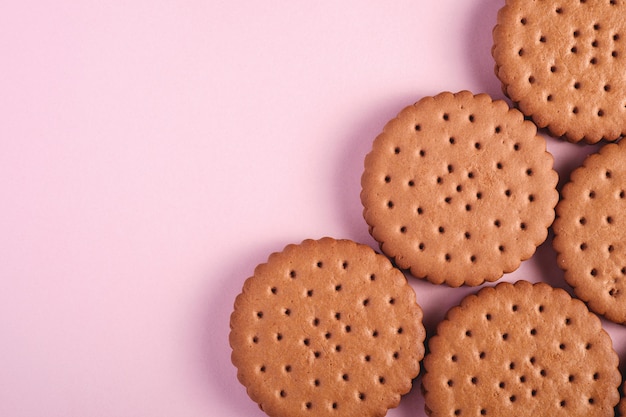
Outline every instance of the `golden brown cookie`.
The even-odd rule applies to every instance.
[[[324,238],[320,240],[306,240],[299,245],[288,245],[282,252],[271,254],[267,263],[259,265],[251,278],[246,280],[241,294],[237,296],[230,323],[231,331],[232,362],[238,369],[238,377],[252,399],[269,415],[275,417],[316,416],[384,416],[388,409],[398,405],[401,395],[409,391],[419,371],[419,362],[423,357],[425,332],[422,322],[422,310],[416,302],[415,294],[403,274],[392,266],[388,259],[366,246],[349,241]]]
[[[437,334],[429,340],[429,353],[424,360],[423,388],[427,413],[430,417],[449,416],[613,416],[615,406],[619,400],[618,388],[621,382],[617,355],[613,349],[610,337],[602,327],[599,318],[589,311],[581,300],[571,298],[563,289],[555,289],[544,283],[532,284],[525,281],[514,283],[500,283],[495,288],[489,287],[465,298],[459,306],[452,308],[437,328]]]
[[[561,200],[556,208],[557,218],[554,223],[553,228],[555,235],[552,245],[558,254],[557,262],[559,267],[565,271],[565,279],[574,289],[577,296],[587,303],[590,309],[617,323],[626,323],[626,142],[620,141],[619,144],[607,144],[598,152],[587,157],[581,166],[572,173],[569,182],[563,187]]]
[[[546,150],[545,140],[536,134],[536,127],[517,110],[509,108],[503,100],[494,101],[486,94],[474,95],[466,90],[455,94],[446,92],[433,97],[427,97],[406,108],[385,126],[383,132],[375,139],[371,152],[366,156],[362,184],[361,200],[364,207],[363,213],[371,234],[381,244],[381,250],[402,268],[409,269],[413,275],[437,284],[445,283],[451,286],[478,285],[486,281],[495,281],[505,273],[515,270],[523,260],[528,259],[547,236],[547,230],[553,220],[558,194],[555,188],[559,176],[552,168],[554,159]]]
[[[506,0],[506,4],[498,13],[497,24],[494,29],[492,54],[495,60],[495,71],[502,84],[504,93],[514,101],[525,115],[530,116],[539,127],[547,127],[552,135],[561,136],[572,142],[596,143],[600,140],[614,141],[626,133],[626,30],[626,0]]]

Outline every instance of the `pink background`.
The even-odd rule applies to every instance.
[[[0,8],[0,416],[264,416],[237,381],[227,340],[232,302],[255,266],[289,243],[327,235],[352,239],[376,247],[361,216],[359,196],[363,159],[377,133],[398,111],[425,95],[467,89],[503,98],[490,55],[492,28],[503,0],[289,1],[186,0],[84,1],[4,1]],[[429,332],[449,308],[475,289],[438,287],[410,278],[424,309]],[[540,280],[566,288],[548,241],[517,271],[502,278]],[[563,181],[584,156],[598,147],[575,146],[546,136]],[[424,416],[418,379],[413,390],[389,416]],[[626,329],[604,321],[623,360],[626,354]]]

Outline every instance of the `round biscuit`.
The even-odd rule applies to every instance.
[[[568,284],[573,287],[576,295],[588,304],[591,310],[617,323],[626,323],[626,167],[626,142],[620,141],[619,144],[606,144],[599,151],[587,157],[581,166],[572,172],[569,182],[563,187],[560,201],[556,209],[557,217],[553,226],[554,235],[553,246],[558,255],[557,262],[558,266],[565,271],[564,277]]]
[[[600,140],[613,141],[620,138],[626,131],[626,42],[626,0],[506,0],[506,4],[499,12],[493,34],[492,54],[495,61],[495,71],[502,84],[503,92],[528,116],[540,127],[547,127],[551,134],[558,137],[564,136],[568,141],[594,143]]]
[[[246,388],[249,395],[268,415],[275,417],[359,415],[364,416],[384,416],[389,408],[396,407],[402,395],[411,390],[412,380],[418,375],[424,352],[425,330],[422,323],[422,311],[416,301],[415,294],[402,273],[393,267],[387,258],[368,247],[351,241],[324,238],[319,240],[306,240],[298,245],[289,245],[281,252],[272,254],[267,262],[256,267],[253,276],[246,280],[241,293],[237,296],[230,322],[231,331],[229,339],[232,350],[232,362],[237,368],[238,379]]]
[[[447,92],[424,98],[403,110],[385,126],[383,132],[375,139],[371,152],[365,157],[365,169],[361,179],[363,214],[372,235],[379,243],[382,251],[401,268],[410,270],[411,274],[437,284],[445,283],[451,286],[474,285],[499,279],[503,274],[517,269],[522,261],[532,256],[536,249],[547,237],[547,231],[554,218],[554,208],[559,197],[555,187],[559,176],[553,169],[553,158],[546,150],[545,140],[536,134],[536,126],[501,100],[494,101],[487,95],[464,91],[454,94]]]
[[[463,299],[460,305],[449,310],[445,319],[438,325],[436,334],[428,341],[429,352],[424,361],[425,372],[422,381],[427,413],[430,417],[451,416],[592,416],[613,416],[615,407],[619,400],[618,388],[621,382],[617,356],[608,333],[602,328],[599,318],[588,310],[582,301],[573,298],[562,289],[555,289],[544,283],[531,284],[525,280],[485,288]]]

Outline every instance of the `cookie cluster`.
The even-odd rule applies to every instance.
[[[596,313],[616,323],[626,324],[626,143],[609,143],[575,170],[559,196],[553,158],[536,127],[574,143],[617,142],[626,132],[626,52],[621,45],[626,35],[626,0],[506,0],[493,31],[495,72],[514,107],[483,94],[445,92],[421,99],[401,111],[374,140],[361,176],[363,216],[382,253],[350,240],[325,238],[289,245],[257,267],[235,300],[229,339],[238,378],[252,399],[271,417],[314,416],[384,416],[410,390],[423,365],[422,389],[428,416],[612,416],[620,400],[618,356]],[[451,287],[476,286],[495,281],[518,268],[545,241],[552,226],[558,264],[577,297],[543,283],[502,283],[481,289],[450,310],[427,342],[422,311],[402,269],[413,278]]]

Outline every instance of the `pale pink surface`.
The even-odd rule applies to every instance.
[[[327,235],[352,239],[376,247],[361,216],[359,196],[363,159],[375,137],[389,118],[424,95],[467,89],[503,98],[490,55],[492,27],[502,0],[300,1],[128,1],[20,1],[0,5],[0,335],[0,416],[264,416],[237,381],[228,346],[228,321],[234,298],[256,265],[289,243]],[[438,287],[411,278],[431,333],[448,308],[475,289]],[[566,288],[549,244],[544,244],[533,258],[504,280],[530,279]],[[594,147],[577,146],[547,138],[563,181]],[[388,416],[424,416],[420,382]],[[626,354],[626,328],[604,322],[622,359]]]

